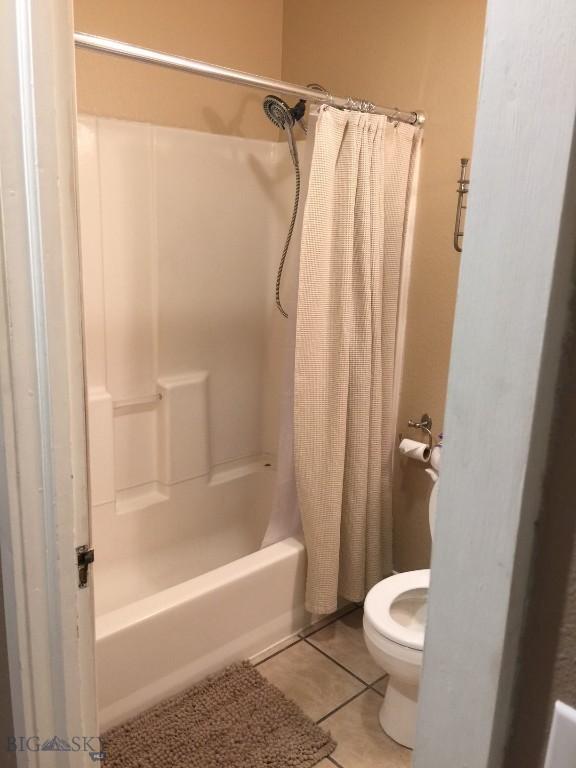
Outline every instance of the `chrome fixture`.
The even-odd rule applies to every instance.
[[[428,447],[431,452],[433,447],[432,420],[428,414],[424,413],[421,418],[420,421],[408,420],[408,426],[412,428],[421,430],[427,435],[428,441]]]
[[[282,99],[274,95],[267,95],[263,102],[263,108],[266,115],[274,125],[287,132],[288,141],[295,174],[295,190],[292,214],[278,268],[275,289],[275,302],[278,309],[285,318],[289,317],[282,304],[280,293],[284,265],[291,241],[298,211],[300,194],[301,182],[300,166],[296,144],[292,130],[295,124],[301,120],[305,114],[306,102],[302,99],[291,109]]]
[[[453,241],[454,247],[457,252],[462,252],[462,239],[464,234],[462,220],[462,212],[467,210],[467,196],[469,189],[469,180],[467,177],[469,158],[462,158],[460,162],[461,163],[460,172],[460,176],[458,180],[457,193],[458,197]]]
[[[420,126],[424,124],[425,118],[422,112],[407,112],[379,106],[367,101],[334,96],[312,87],[305,87],[204,62],[164,53],[103,37],[78,32],[73,35],[77,47],[97,52],[114,55],[169,68],[186,71],[190,73],[277,93],[317,103],[325,104],[342,109],[357,109],[387,116],[394,120]]]
[[[306,102],[302,99],[292,108],[281,99],[274,95],[267,95],[263,101],[263,109],[267,117],[274,125],[282,130],[286,130],[288,135],[288,141],[293,162],[296,166],[298,160],[297,151],[292,129],[295,125],[305,115]]]

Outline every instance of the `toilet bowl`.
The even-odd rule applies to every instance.
[[[371,589],[365,599],[363,625],[365,642],[373,659],[389,677],[384,701],[380,710],[379,718],[382,728],[393,740],[410,749],[414,748],[418,693],[423,656],[428,592],[430,577],[429,568],[396,574],[381,581]],[[431,462],[432,468],[426,469],[433,482],[429,503],[429,518],[430,532],[433,537],[439,483],[438,476],[440,465],[440,446],[432,451]]]
[[[417,703],[423,654],[427,600],[430,571],[426,569],[398,574],[383,580],[373,587],[367,595],[364,606],[364,636],[367,647],[373,659],[389,677],[387,688],[379,716],[380,723],[385,732],[398,743],[409,748],[414,747]]]

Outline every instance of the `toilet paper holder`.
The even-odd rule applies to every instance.
[[[432,424],[432,420],[430,416],[426,413],[424,413],[419,421],[415,421],[410,419],[408,421],[408,426],[415,429],[419,429],[427,434],[428,441],[428,446],[430,451],[432,451],[433,445]]]

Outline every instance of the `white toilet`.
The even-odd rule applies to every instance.
[[[414,745],[418,694],[423,655],[428,592],[430,573],[429,569],[396,574],[381,581],[370,590],[365,600],[363,625],[365,642],[373,659],[389,677],[386,693],[379,715],[380,724],[386,733],[399,744],[412,749]],[[434,469],[426,469],[434,483],[429,502],[429,515],[430,529],[433,534],[438,488],[438,475],[436,471],[439,467],[440,449],[435,447],[431,460]]]

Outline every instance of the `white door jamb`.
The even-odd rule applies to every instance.
[[[18,766],[94,766],[87,750],[51,753],[34,751],[39,742],[54,736],[69,739],[97,735],[94,674],[93,610],[91,589],[78,590],[75,547],[89,542],[89,533],[78,232],[76,210],[75,128],[76,124],[72,4],[61,0],[3,0],[0,10],[0,261],[0,540],[15,737],[29,738],[27,750],[17,752]]]

